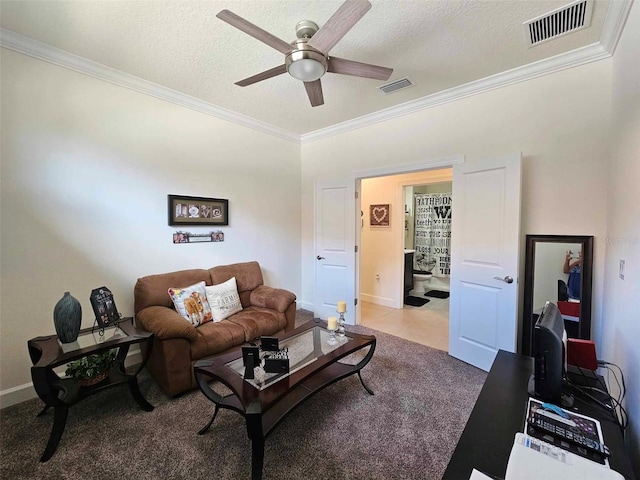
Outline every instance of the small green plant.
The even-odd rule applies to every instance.
[[[68,363],[65,371],[65,375],[69,376],[78,381],[88,380],[93,378],[108,370],[112,365],[116,357],[117,349],[113,349],[101,353],[87,356],[75,361]]]

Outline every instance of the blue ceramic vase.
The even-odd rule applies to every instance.
[[[56,333],[59,339],[63,343],[70,343],[76,341],[80,330],[82,314],[81,305],[77,299],[70,295],[70,292],[65,292],[62,298],[55,305],[53,314]]]

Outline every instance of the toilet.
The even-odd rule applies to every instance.
[[[433,275],[430,273],[425,273],[413,273],[413,287],[415,291],[421,293],[425,293],[428,291],[434,289],[430,286]]]
[[[416,292],[425,293],[431,290],[450,291],[450,277],[440,277],[434,276],[430,273],[413,273],[414,289]]]

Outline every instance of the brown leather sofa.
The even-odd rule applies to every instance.
[[[196,269],[146,276],[138,279],[134,289],[135,305],[135,319],[137,327],[154,334],[153,345],[147,368],[166,394],[172,396],[196,387],[193,371],[193,363],[205,357],[222,353],[261,336],[268,336],[292,330],[295,322],[296,298],[294,294],[285,290],[272,288],[264,285],[261,269],[257,262],[248,262],[203,269]],[[182,317],[174,308],[168,292],[169,287],[182,288],[203,281],[208,285],[217,285],[232,278],[236,278],[237,286],[243,310],[219,322],[208,322],[196,327]]]

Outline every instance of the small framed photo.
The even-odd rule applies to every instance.
[[[378,204],[376,205],[370,205],[370,226],[375,227],[390,227],[390,204]]]
[[[99,328],[104,328],[110,325],[117,324],[120,320],[120,315],[116,307],[112,292],[105,286],[99,288],[93,289],[90,295],[90,300]]]
[[[221,199],[202,197],[195,197],[175,195],[168,195],[168,222],[170,226],[179,226],[188,225],[192,226],[223,225],[228,225],[229,219],[228,199]]]

